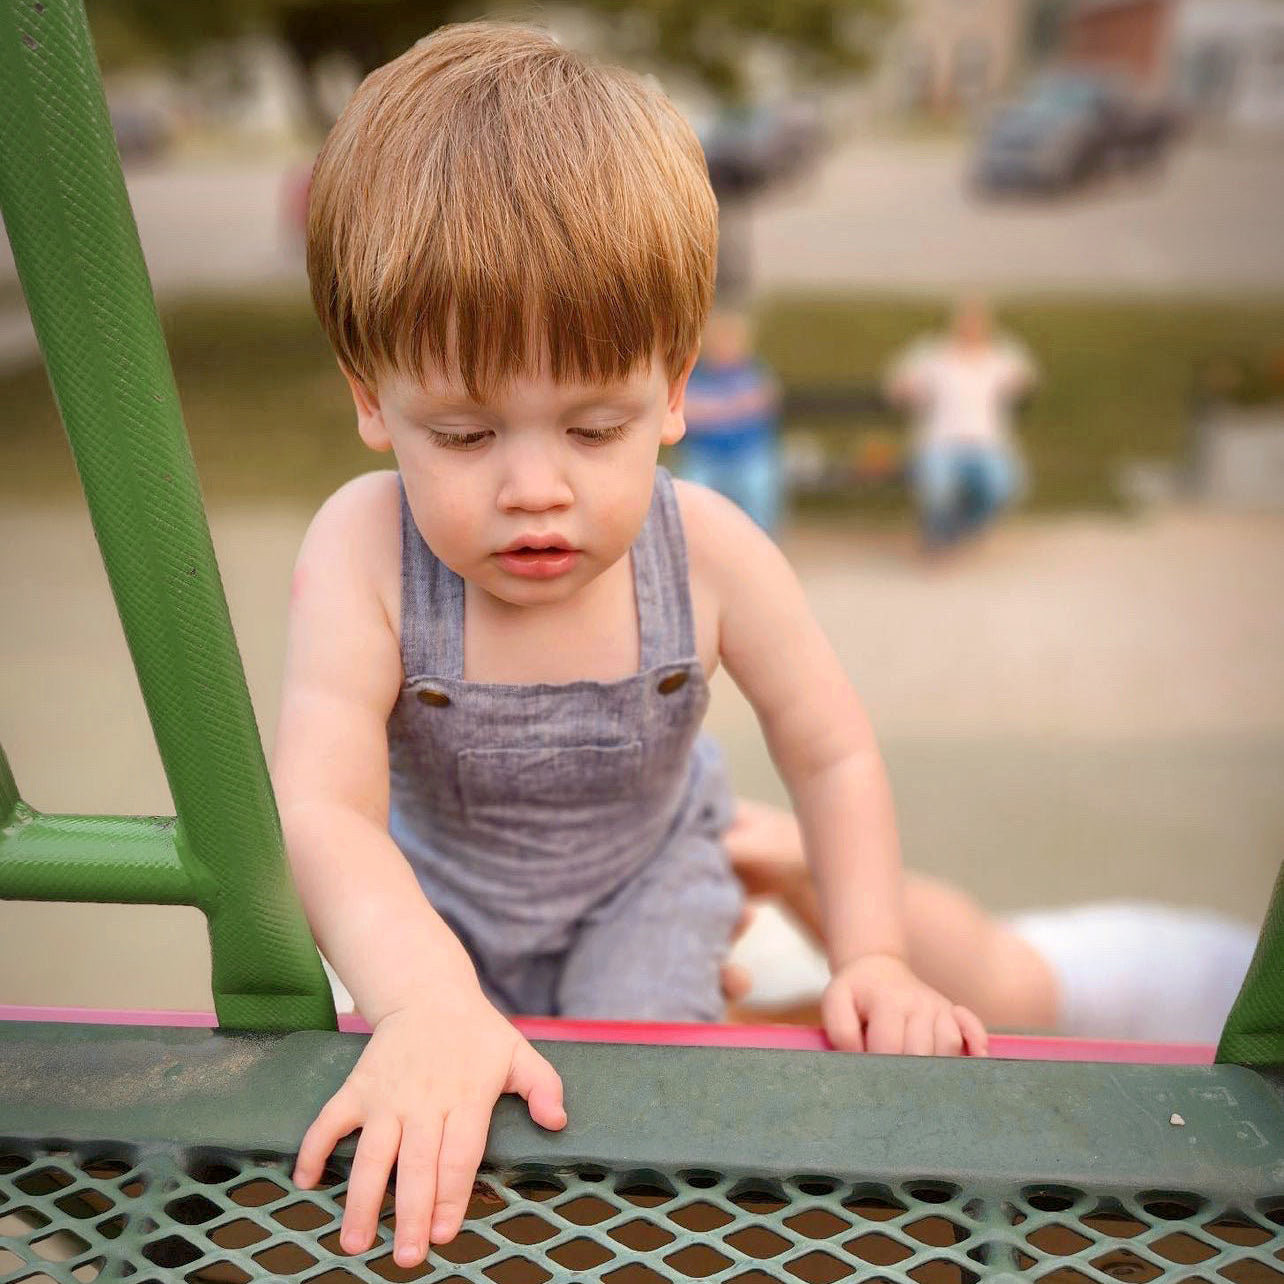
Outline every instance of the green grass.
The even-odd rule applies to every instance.
[[[1201,365],[1224,358],[1260,365],[1284,349],[1284,297],[1239,301],[1014,300],[1000,309],[1003,326],[1026,342],[1043,369],[1043,381],[1020,426],[1035,481],[1031,505],[1047,510],[1113,507],[1116,465],[1131,459],[1178,459],[1185,447],[1193,382]],[[165,325],[187,424],[207,498],[218,502],[273,497],[315,505],[346,478],[383,462],[362,448],[355,433],[351,402],[312,314],[301,300],[192,300],[165,310]],[[939,324],[945,306],[887,298],[781,297],[761,308],[760,349],[786,384],[875,382],[891,356],[910,339]],[[43,371],[38,367],[0,377],[0,494],[28,497],[75,495],[78,486]],[[854,515],[899,511],[903,501],[895,493],[843,501],[838,507]],[[801,425],[835,441],[890,424],[832,422]]]

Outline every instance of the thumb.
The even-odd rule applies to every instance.
[[[526,1100],[531,1117],[538,1125],[551,1130],[559,1130],[565,1126],[567,1118],[563,1105],[563,1089],[560,1077],[550,1064],[524,1039],[515,1052],[504,1091],[518,1094]]]

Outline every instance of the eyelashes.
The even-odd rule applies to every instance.
[[[491,429],[462,433],[444,433],[429,427],[424,430],[433,444],[444,449],[463,451],[476,450],[492,435]],[[621,440],[628,435],[630,424],[626,422],[601,428],[573,428],[568,431],[584,444],[601,445]]]
[[[444,433],[430,428],[425,430],[433,444],[446,449],[459,450],[471,450],[482,444],[490,434],[486,431],[457,434]]]
[[[608,427],[598,428],[579,428],[570,430],[578,439],[590,444],[601,444],[620,440],[628,435],[629,426],[628,422]]]

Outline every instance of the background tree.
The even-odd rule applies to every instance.
[[[680,73],[727,102],[741,100],[747,88],[745,70],[755,49],[769,45],[786,65],[795,83],[810,85],[865,68],[897,0],[582,0],[566,8],[601,18],[612,54],[636,65]],[[472,18],[496,8],[479,0],[182,0],[88,0],[87,5],[101,59],[109,70],[133,62],[167,59],[180,62],[205,43],[257,32],[282,37],[307,68],[336,50],[354,57],[363,73],[373,69],[443,22]],[[542,9],[533,17],[547,20],[548,11]],[[522,18],[521,8],[505,11]]]

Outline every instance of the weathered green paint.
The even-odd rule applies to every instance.
[[[506,1097],[491,1124],[484,1176],[460,1242],[435,1269],[474,1282],[608,1279],[625,1264],[646,1272],[640,1280],[672,1280],[694,1272],[716,1279],[826,1280],[882,1278],[921,1283],[1009,1269],[1031,1279],[1071,1265],[1089,1278],[1190,1279],[1193,1260],[1205,1279],[1224,1265],[1243,1280],[1284,1252],[1284,1091],[1281,1079],[1239,1067],[1163,1067],[846,1056],[813,1052],[540,1044],[565,1083],[569,1126],[555,1135],[533,1126],[521,1102]],[[350,1070],[365,1037],[316,1032],[260,1037],[203,1031],[17,1025],[0,1045],[0,1192],[30,1206],[33,1182],[49,1188],[36,1210],[86,1243],[68,1266],[102,1255],[140,1268],[237,1266],[255,1278],[343,1268],[353,1280],[374,1281],[387,1269],[388,1218],[375,1248],[354,1260],[334,1253],[351,1145],[342,1146],[323,1190],[301,1195],[289,1182],[290,1160],[314,1112]],[[78,1188],[125,1206],[129,1220],[100,1242],[76,1209]],[[107,1156],[122,1166],[99,1188],[92,1161]],[[123,1200],[118,1189],[143,1180],[157,1193]],[[92,1214],[109,1223],[117,1213],[98,1204]]]
[[[334,1027],[330,992],[288,876],[272,791],[223,594],[174,382],[122,176],[84,11],[78,0],[4,0],[0,7],[0,206],[58,406],[69,438],[179,819],[165,850],[142,839],[136,827],[111,833],[96,821],[48,817],[9,827],[0,840],[0,867],[15,859],[25,862],[4,884],[31,884],[44,898],[90,899],[108,888],[113,899],[169,899],[178,883],[171,850],[209,923],[216,1009],[223,1025],[244,1028]],[[45,841],[60,831],[69,843],[64,860],[51,859]],[[0,775],[0,801],[15,792],[7,767]],[[101,858],[107,865],[90,879],[84,871]]]
[[[1284,1078],[1233,1066],[1161,1066],[943,1058],[858,1057],[807,1051],[540,1042],[539,1049],[563,1075],[570,1123],[562,1133],[548,1133],[532,1124],[517,1098],[503,1098],[491,1131],[489,1158],[510,1167],[530,1161],[708,1168],[779,1175],[812,1170],[888,1179],[927,1170],[952,1180],[1060,1180],[1089,1185],[1107,1171],[1117,1184],[1201,1189],[1208,1196],[1284,1194]],[[0,1135],[89,1140],[118,1133],[137,1144],[173,1144],[290,1153],[325,1100],[341,1085],[366,1043],[366,1036],[310,1031],[281,1035],[231,1035],[211,1030],[11,1023],[0,1045]]]

